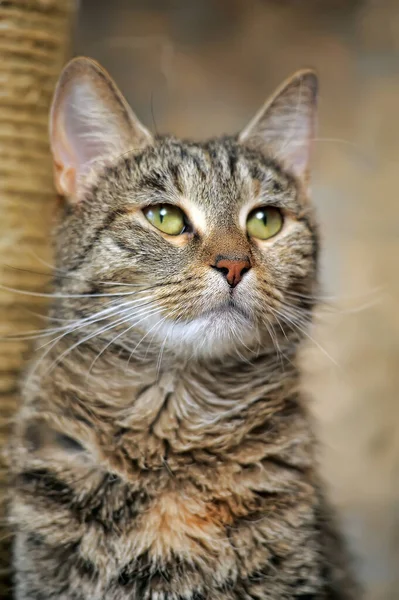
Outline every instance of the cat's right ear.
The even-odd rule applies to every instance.
[[[88,58],[80,57],[72,60],[63,70],[55,91],[50,116],[50,141],[55,170],[55,182],[58,193],[75,202],[79,200],[82,184],[85,176],[96,164],[128,152],[136,153],[153,143],[153,137],[138,120],[111,78],[96,62]]]
[[[239,135],[239,141],[243,144],[262,153],[267,156],[271,156],[280,162],[307,187],[309,180],[309,161],[315,132],[318,83],[317,75],[313,70],[305,69],[297,72],[287,80],[283,84]]]

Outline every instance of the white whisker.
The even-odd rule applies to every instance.
[[[301,333],[315,345],[334,365],[340,368],[339,363],[327,352],[323,346],[308,333],[305,328],[300,326],[297,322],[283,311],[277,311],[269,307],[272,312],[277,316],[275,317],[280,317],[294,330],[296,329],[300,333]]]
[[[127,333],[147,318],[155,314],[159,311],[159,307],[155,307],[149,309],[140,320],[131,324],[130,326],[120,333],[107,343],[105,347],[98,353],[96,357],[91,364],[88,373],[90,373],[95,363],[107,349],[111,344],[115,343],[117,339],[118,339]],[[141,316],[140,310],[138,313],[133,313],[132,317],[135,316]],[[131,319],[125,319],[125,322],[131,322]]]
[[[60,335],[39,347],[38,351],[44,347],[49,346],[34,366],[28,378],[28,382],[31,379],[41,363],[58,342],[66,336],[88,326],[110,317],[114,313],[120,315],[130,311],[133,307],[136,308],[135,301],[131,301],[123,304],[122,306],[129,305],[121,311],[121,304],[117,304],[100,312],[95,315],[91,315],[75,323],[74,326],[70,326]],[[108,328],[102,328],[89,337],[89,339],[100,333]],[[112,324],[112,326],[118,325],[126,317],[123,317]]]
[[[53,293],[37,292],[20,290],[16,288],[5,286],[0,284],[0,289],[14,293],[27,296],[58,299],[83,298],[113,297],[130,296],[136,293],[135,291],[128,292],[124,292],[100,294],[93,294],[89,293],[83,294],[67,294]]]
[[[59,363],[65,356],[71,352],[80,345],[86,342],[95,337],[97,337],[109,330],[127,321],[134,315],[141,314],[147,309],[143,309],[137,313],[125,315],[122,317],[98,330],[97,330],[86,336],[81,340],[79,340],[69,348],[65,351],[56,359],[55,364]],[[126,313],[130,313],[131,307],[119,312],[119,314]],[[153,309],[149,309],[150,311]]]

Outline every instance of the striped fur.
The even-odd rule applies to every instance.
[[[57,259],[49,333],[23,385],[24,399],[8,454],[12,478],[10,521],[17,532],[14,551],[17,600],[247,600],[349,600],[357,597],[348,569],[345,551],[323,492],[315,461],[315,442],[300,385],[296,354],[310,321],[317,286],[318,234],[305,185],[281,161],[232,136],[197,144],[162,136],[134,153],[120,155],[92,173],[78,202],[65,202],[55,236]],[[179,241],[168,239],[145,223],[139,208],[151,202],[179,203],[192,217],[196,230]],[[285,214],[284,230],[270,243],[257,244],[247,237],[240,223],[250,208],[261,203],[279,207]],[[210,268],[213,255],[240,252],[251,257],[252,267],[231,296],[221,275]]]

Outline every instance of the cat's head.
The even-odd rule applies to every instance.
[[[182,141],[171,137],[154,137],[138,120],[109,76],[92,60],[80,58],[72,61],[64,70],[55,94],[51,115],[50,137],[55,167],[55,185],[65,201],[56,235],[58,291],[69,298],[61,302],[61,309],[93,324],[96,318],[99,334],[131,347],[138,335],[146,337],[153,345],[187,353],[218,355],[264,345],[282,344],[303,328],[308,318],[316,280],[317,260],[317,237],[308,195],[309,157],[314,130],[317,81],[315,74],[308,70],[298,72],[283,85],[239,135],[198,143]]]

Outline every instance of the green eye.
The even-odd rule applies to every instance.
[[[146,208],[143,212],[148,221],[158,229],[163,232],[170,235],[175,236],[182,234],[186,228],[186,220],[185,215],[181,209],[176,206],[168,204],[164,204],[160,205],[156,205]]]
[[[276,235],[281,230],[283,223],[283,218],[281,212],[277,209],[273,207],[260,207],[252,210],[247,219],[247,231],[250,236],[262,240],[266,240]]]

